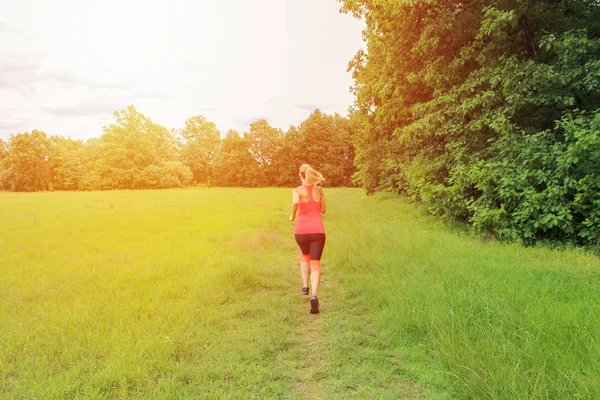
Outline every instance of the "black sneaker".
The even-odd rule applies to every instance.
[[[311,308],[310,313],[313,314],[319,314],[319,305],[317,297],[313,295],[310,300]]]
[[[309,288],[307,287],[302,287],[301,292],[302,295],[308,295],[309,293]]]

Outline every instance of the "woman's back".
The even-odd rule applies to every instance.
[[[322,190],[320,187],[311,185],[306,187],[305,185],[295,188],[299,195],[298,214],[298,220],[294,230],[295,234],[325,233],[324,227],[321,215],[321,206]]]
[[[307,186],[302,185],[296,188],[296,189],[299,194],[299,198],[300,202],[308,202],[310,197],[310,193],[309,188],[313,189],[312,190],[312,194],[314,201],[320,203],[321,199],[322,191],[322,187],[313,185]]]

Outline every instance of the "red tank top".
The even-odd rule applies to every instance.
[[[302,234],[325,233],[324,225],[322,220],[321,211],[321,202],[314,201],[313,194],[313,190],[314,186],[305,186],[309,193],[309,200],[306,202],[299,202],[299,208],[298,219],[294,231],[295,234]]]

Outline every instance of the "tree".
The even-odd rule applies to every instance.
[[[562,164],[562,148],[576,145],[567,141],[564,119],[577,114],[583,131],[591,131],[592,117],[600,107],[599,72],[600,4],[595,1],[564,0],[554,1],[505,0],[497,1],[456,2],[447,0],[382,2],[370,0],[343,0],[343,11],[365,18],[367,50],[358,52],[350,64],[353,74],[356,99],[352,119],[358,171],[355,179],[370,192],[377,190],[394,191],[426,204],[431,212],[472,223],[477,229],[494,232],[497,236],[531,242],[544,238],[582,242],[581,220],[588,220],[573,207],[580,190],[568,182],[585,179],[576,174],[555,174],[553,168]],[[543,159],[539,157],[545,150],[553,150]],[[567,170],[582,171],[577,164]]]
[[[4,161],[5,166],[4,179],[12,191],[34,191],[47,190],[51,181],[50,166],[49,160],[51,152],[51,141],[45,133],[34,129],[31,133],[21,133],[11,136],[8,141],[8,149]]]
[[[132,189],[161,187],[160,178],[162,168],[170,161],[177,161],[175,139],[169,130],[162,126],[154,123],[136,110],[134,106],[130,106],[125,109],[115,113],[115,123],[103,128],[104,132],[97,144],[100,151],[100,156],[95,162],[94,168],[91,174],[92,180],[88,179],[94,186],[99,185],[100,189]]]
[[[54,190],[75,190],[79,189],[80,183],[84,175],[84,166],[81,159],[81,155],[83,148],[83,141],[75,140],[58,136],[51,136],[50,138],[52,145],[51,151],[49,159],[51,172],[51,180],[50,187]]]
[[[326,178],[325,186],[352,186],[352,176],[355,171],[354,164],[354,148],[352,142],[352,126],[349,120],[336,114],[332,116],[323,113],[319,110],[315,110],[309,117],[298,126],[290,126],[283,139],[275,157],[277,161],[276,166],[276,184],[282,186],[289,186],[298,184],[298,167],[306,162],[321,171]]]
[[[303,163],[301,134],[296,126],[290,125],[287,132],[286,132],[274,158],[278,161],[274,168],[274,172],[277,177],[275,184],[278,186],[293,186],[297,185],[299,181],[298,172],[299,166]]]
[[[195,116],[188,119],[180,133],[183,140],[181,152],[181,156],[183,164],[190,168],[193,174],[193,180],[197,183],[209,183],[212,179],[212,165],[215,153],[220,141],[220,133],[214,123],[207,121],[203,116]]]
[[[265,186],[275,185],[277,181],[276,173],[278,160],[276,155],[283,139],[283,130],[272,127],[265,119],[261,119],[250,124],[250,131],[244,134],[245,139],[249,145],[249,151],[258,163],[260,180],[259,186]]]
[[[189,185],[193,179],[193,175],[190,169],[182,164],[180,161],[169,161],[165,163],[162,171],[162,175],[160,181],[160,187],[165,188],[170,188],[183,187]]]
[[[237,132],[233,130],[229,130],[221,141],[220,146],[216,154],[213,166],[213,175],[215,185],[222,186],[257,186],[263,181],[260,172],[260,165],[250,152],[249,147],[249,142]]]
[[[4,183],[7,174],[6,173],[5,160],[7,153],[7,144],[0,137],[0,186],[4,192],[4,190],[6,190]]]
[[[304,121],[298,126],[298,137],[296,144],[298,154],[298,165],[293,166],[296,173],[300,164],[307,163],[319,170],[326,179],[325,185],[332,186],[352,185],[351,178],[354,171],[353,165],[354,157],[350,125],[348,120],[336,114],[332,116],[323,113],[317,109]]]
[[[96,165],[100,163],[102,156],[101,142],[100,138],[89,138],[83,145],[81,151],[81,160],[83,167],[82,179],[79,183],[78,189],[83,190],[102,190],[102,179],[100,174],[101,168]]]

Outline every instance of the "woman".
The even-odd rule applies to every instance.
[[[302,295],[308,295],[308,280],[310,275],[312,294],[310,302],[311,306],[310,314],[319,314],[319,303],[317,297],[321,274],[320,260],[324,247],[326,237],[321,214],[326,213],[326,206],[323,191],[320,186],[316,186],[325,180],[319,172],[306,163],[299,168],[299,176],[303,185],[292,189],[293,198],[292,203],[292,213],[289,218],[293,222],[298,211],[298,219],[294,231],[296,241],[302,253],[301,268],[302,281],[303,285],[301,291]]]

